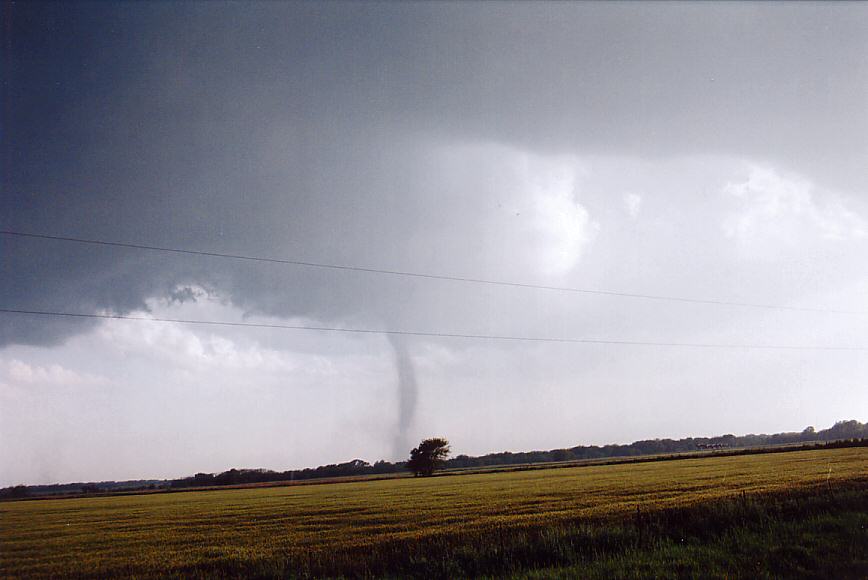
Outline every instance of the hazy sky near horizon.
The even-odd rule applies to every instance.
[[[4,12],[1,225],[4,230],[544,285],[845,311],[851,314],[698,304],[463,283],[103,247],[0,235],[0,308],[453,333],[656,342],[868,347],[868,5],[847,3],[97,3],[14,3]],[[393,345],[387,336],[113,320],[95,321],[0,313],[0,484],[173,477],[238,467],[292,468],[359,459],[398,458],[401,446],[425,436],[446,435],[457,453],[542,449],[650,438],[823,428],[840,419],[868,420],[868,353],[860,351],[720,349],[407,337]],[[399,369],[415,378],[417,394],[400,419]]]

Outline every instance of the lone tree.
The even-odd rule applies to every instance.
[[[440,467],[450,452],[449,442],[445,439],[441,438],[430,438],[422,441],[418,447],[412,449],[409,460],[406,465],[414,474],[414,476],[431,476],[436,468]]]

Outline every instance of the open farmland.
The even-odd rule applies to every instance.
[[[792,530],[809,524],[814,538],[824,529],[841,536],[833,545],[845,553],[831,555],[853,577],[865,571],[868,474],[868,447],[629,464],[318,485],[72,499],[7,502],[0,505],[0,576],[205,576],[380,575],[389,574],[431,576],[529,574],[540,570],[574,576],[580,566],[606,564],[601,576],[638,558],[653,568],[655,558],[678,558],[678,546],[669,546],[671,528],[692,533],[683,549],[689,562],[710,556],[689,552],[735,534],[748,539],[752,531],[743,527],[755,519],[767,535],[750,540],[759,549],[780,549],[768,543]],[[699,542],[711,529],[721,532]],[[720,561],[722,576],[728,560]]]

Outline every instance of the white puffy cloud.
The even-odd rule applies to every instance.
[[[118,321],[99,326],[96,333],[101,344],[117,353],[145,353],[165,368],[172,368],[187,374],[220,374],[224,376],[254,377],[251,382],[266,382],[276,377],[306,377],[311,380],[338,376],[347,370],[338,368],[353,359],[352,355],[338,358],[315,352],[302,352],[285,331],[259,332],[260,339],[255,332],[239,332],[230,327],[189,325],[161,322],[160,318],[195,320],[208,320],[243,323],[247,322],[306,325],[312,321],[299,318],[289,319],[277,319],[259,316],[252,318],[213,291],[208,292],[198,287],[190,287],[196,299],[182,302],[172,298],[148,300],[148,312],[134,312],[132,316],[154,321]],[[282,337],[275,341],[276,333],[283,333]]]
[[[4,348],[0,368],[0,464],[18,466],[0,476],[0,486],[22,481],[40,482],[143,477],[174,477],[200,470],[217,471],[231,467],[266,466],[285,469],[361,457],[387,457],[395,420],[391,401],[394,385],[392,353],[382,336],[358,337],[287,330],[209,327],[152,321],[104,320],[91,333],[79,334],[56,348],[16,346]],[[150,312],[132,312],[135,317],[242,321],[245,313],[214,296],[200,297],[195,301],[150,300]],[[59,385],[89,386],[75,389],[35,388]],[[278,322],[263,316],[247,321]],[[323,453],[322,442],[328,441],[329,450]],[[370,405],[370,401],[383,401],[387,404]]]
[[[643,199],[642,196],[636,193],[628,193],[623,196],[624,207],[629,217],[635,220],[638,216],[641,209]]]
[[[833,241],[860,239],[868,237],[868,221],[856,212],[848,208],[839,196],[833,193],[819,190],[811,181],[796,175],[786,175],[771,167],[759,165],[750,165],[745,178],[727,183],[723,189],[724,194],[738,201],[739,207],[725,219],[723,226],[726,235],[747,244],[776,242],[794,245],[812,238]]]
[[[576,189],[577,169],[569,163],[554,167],[552,163],[536,163],[540,165],[531,170],[539,172],[528,176],[527,183],[533,200],[534,226],[539,237],[539,267],[543,274],[551,276],[559,276],[568,273],[580,261],[583,251],[594,239],[601,225],[592,220],[588,210],[576,200]]]
[[[523,272],[528,276],[562,277],[579,265],[596,238],[601,226],[584,203],[584,181],[589,175],[589,165],[579,157],[567,155],[544,155],[492,143],[469,143],[436,150],[432,155],[432,162],[446,178],[452,199],[446,200],[461,208],[462,216],[458,221],[451,220],[441,229],[427,233],[447,244],[456,238],[472,248],[475,239],[485,241],[470,258],[488,276],[501,276],[505,273]]]
[[[74,387],[86,385],[105,385],[108,381],[103,377],[95,374],[79,372],[55,363],[42,365],[25,362],[16,358],[0,359],[0,376],[3,383],[9,386],[26,387]]]

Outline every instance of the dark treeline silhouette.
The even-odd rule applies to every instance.
[[[736,436],[731,434],[713,437],[644,440],[624,445],[582,446],[544,451],[494,453],[476,457],[460,455],[442,462],[443,469],[472,468],[597,459],[636,457],[650,455],[673,454],[704,450],[724,450],[765,446],[868,439],[868,425],[854,420],[836,422],[831,428],[817,431],[811,426],[800,432]],[[175,489],[317,479],[350,476],[366,476],[401,472],[407,469],[407,462],[394,462],[378,461],[372,464],[359,459],[343,463],[282,472],[263,469],[232,469],[218,474],[202,473],[175,480],[147,480],[120,482],[79,483],[8,487],[0,490],[0,499],[11,499],[46,495],[151,490],[171,488]]]
[[[130,480],[126,481],[78,482],[74,483],[37,485],[20,485],[0,489],[0,499],[20,498],[62,494],[83,494],[142,491],[160,489],[167,486],[169,482],[165,480]]]
[[[297,481],[348,476],[369,475],[392,473],[403,470],[404,462],[394,463],[383,461],[378,461],[372,464],[360,459],[356,459],[345,463],[320,466],[316,468],[309,468],[281,472],[262,469],[232,469],[218,474],[200,473],[190,477],[170,481],[169,485],[174,488],[231,485],[280,481]]]
[[[837,422],[833,427],[819,431],[810,426],[800,432],[736,436],[731,434],[721,436],[678,439],[658,439],[637,441],[627,445],[583,446],[545,451],[535,451],[514,453],[508,452],[495,453],[477,457],[459,455],[446,462],[445,468],[462,468],[597,459],[680,453],[702,450],[713,450],[754,447],[868,438],[868,425],[854,420]]]

